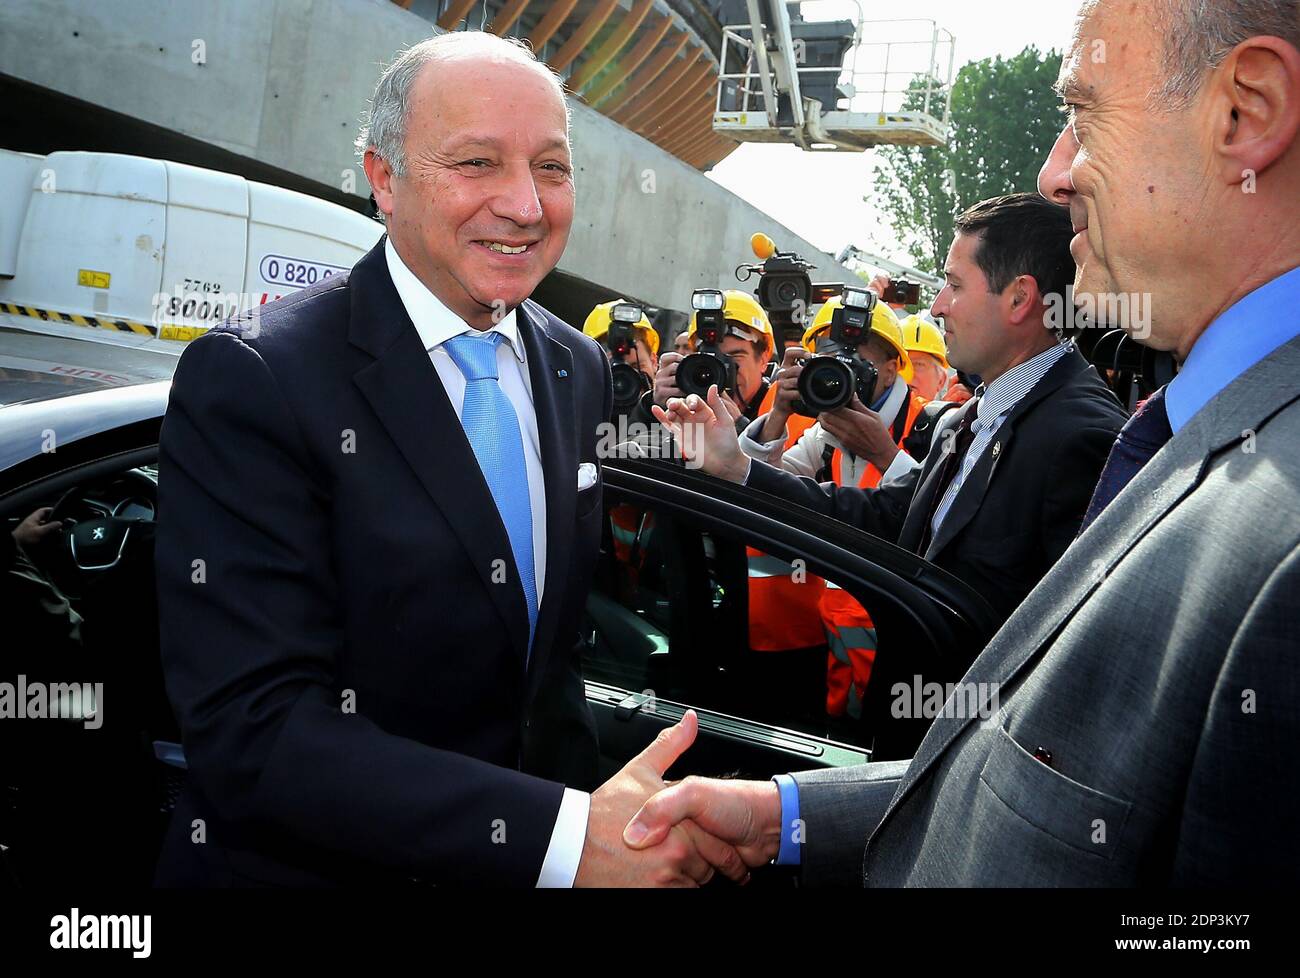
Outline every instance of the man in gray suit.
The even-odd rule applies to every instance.
[[[624,833],[629,846],[650,845],[686,816],[735,845],[747,863],[798,863],[809,884],[1054,886],[1274,884],[1300,879],[1300,385],[1300,4],[1295,0],[1152,0],[1144,4],[1085,3],[1059,85],[1071,116],[1040,175],[1040,191],[1072,209],[1078,292],[1118,311],[1149,298],[1149,329],[1123,322],[1136,339],[1179,360],[1180,375],[1141,406],[1113,447],[1081,534],[979,656],[909,762],[884,763],[749,783],[687,779],[650,799]],[[712,409],[699,400],[670,404],[671,426],[698,425],[706,453],[727,448]]]

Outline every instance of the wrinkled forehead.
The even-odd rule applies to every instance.
[[[486,140],[543,144],[568,143],[568,120],[565,103],[554,85],[540,68],[510,60],[469,53],[426,64],[413,86],[409,123],[411,128],[424,128],[445,141]]]
[[[1160,51],[1160,39],[1157,27],[1158,13],[1154,0],[1087,0],[1081,6],[1075,20],[1070,42],[1064,55],[1055,90],[1065,101],[1085,103],[1098,97],[1136,89],[1149,90],[1155,80]]]

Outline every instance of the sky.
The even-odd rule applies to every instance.
[[[744,143],[709,173],[710,177],[822,249],[836,254],[847,243],[905,264],[912,263],[884,217],[862,197],[871,194],[875,152],[806,152],[795,146]],[[1041,50],[1065,49],[1080,0],[909,0],[905,6],[862,0],[863,20],[895,21],[904,16],[931,20],[955,35],[954,75],[961,64],[997,55],[1012,56],[1031,43]],[[820,0],[802,5],[806,20],[858,19],[857,4],[840,0]],[[870,28],[871,36],[887,40],[931,34],[929,24],[886,24]],[[928,61],[928,47],[891,49],[894,68],[910,51]],[[906,79],[890,75],[890,88],[903,84]],[[882,49],[876,48],[862,55],[877,55]]]

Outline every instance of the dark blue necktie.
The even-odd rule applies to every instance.
[[[1085,530],[1173,435],[1165,403],[1165,387],[1161,387],[1142,404],[1121,430],[1110,452],[1080,529],[1080,534]]]

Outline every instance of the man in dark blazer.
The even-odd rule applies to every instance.
[[[943,320],[952,363],[984,380],[984,394],[941,416],[925,459],[914,460],[899,448],[877,417],[865,409],[842,409],[834,415],[858,422],[860,452],[882,470],[881,486],[871,491],[816,483],[761,464],[749,469],[746,485],[785,497],[895,542],[956,575],[982,594],[1004,619],[1074,539],[1108,450],[1127,415],[1092,366],[1044,325],[1050,302],[1063,295],[1075,272],[1068,248],[1071,234],[1068,210],[1033,194],[1014,194],[978,203],[957,218],[955,238],[945,264],[946,281],[931,310]],[[964,439],[960,434],[974,425],[977,433]]]
[[[912,760],[777,777],[777,783],[688,781],[653,798],[626,838],[650,846],[678,819],[709,812],[702,825],[735,843],[752,865],[773,858],[800,866],[805,884],[887,885],[1288,887],[1300,879],[1300,711],[1300,601],[1300,114],[1300,21],[1295,3],[1133,4],[1103,0],[1083,10],[1057,86],[1072,113],[1038,179],[1042,194],[1071,208],[1080,296],[1145,295],[1151,318],[1120,321],[1137,341],[1175,356],[1180,373],[1142,405],[1116,441],[1090,504],[1084,530],[974,662],[959,692],[977,691],[974,709],[951,709],[936,719]],[[984,721],[980,709],[996,693],[999,707]]]
[[[1013,194],[976,204],[956,220],[957,233],[945,264],[946,283],[932,308],[944,320],[952,363],[985,381],[981,394],[942,416],[926,457],[918,462],[899,449],[879,417],[862,407],[835,412],[859,426],[867,452],[879,444],[881,454],[866,454],[883,472],[881,485],[873,490],[822,484],[741,456],[728,438],[725,449],[710,451],[702,460],[704,469],[783,497],[897,543],[954,574],[983,595],[1004,620],[1060,556],[1077,533],[1106,456],[1127,415],[1091,365],[1044,324],[1052,302],[1063,296],[1074,275],[1069,211],[1034,194]],[[919,661],[907,649],[883,647],[878,654],[863,710],[864,716],[890,717],[874,731],[877,757],[908,756],[923,736],[929,718],[914,711],[910,718],[896,719],[889,709],[894,683],[954,683],[967,669],[979,648],[941,649],[942,659]],[[748,431],[761,431],[761,417]]]
[[[415,45],[383,73],[363,140],[365,167],[389,234],[351,270],[224,325],[194,343],[179,363],[161,439],[157,576],[166,685],[183,733],[190,779],[173,818],[157,878],[166,885],[319,884],[387,879],[522,886],[644,881],[694,883],[713,872],[685,836],[646,863],[631,862],[616,841],[623,822],[693,735],[693,716],[595,793],[597,744],[580,671],[578,625],[598,547],[602,514],[597,437],[611,407],[610,369],[598,346],[526,298],[559,259],[571,225],[574,195],[564,98],[556,78],[521,47],[487,34],[451,34]]]

